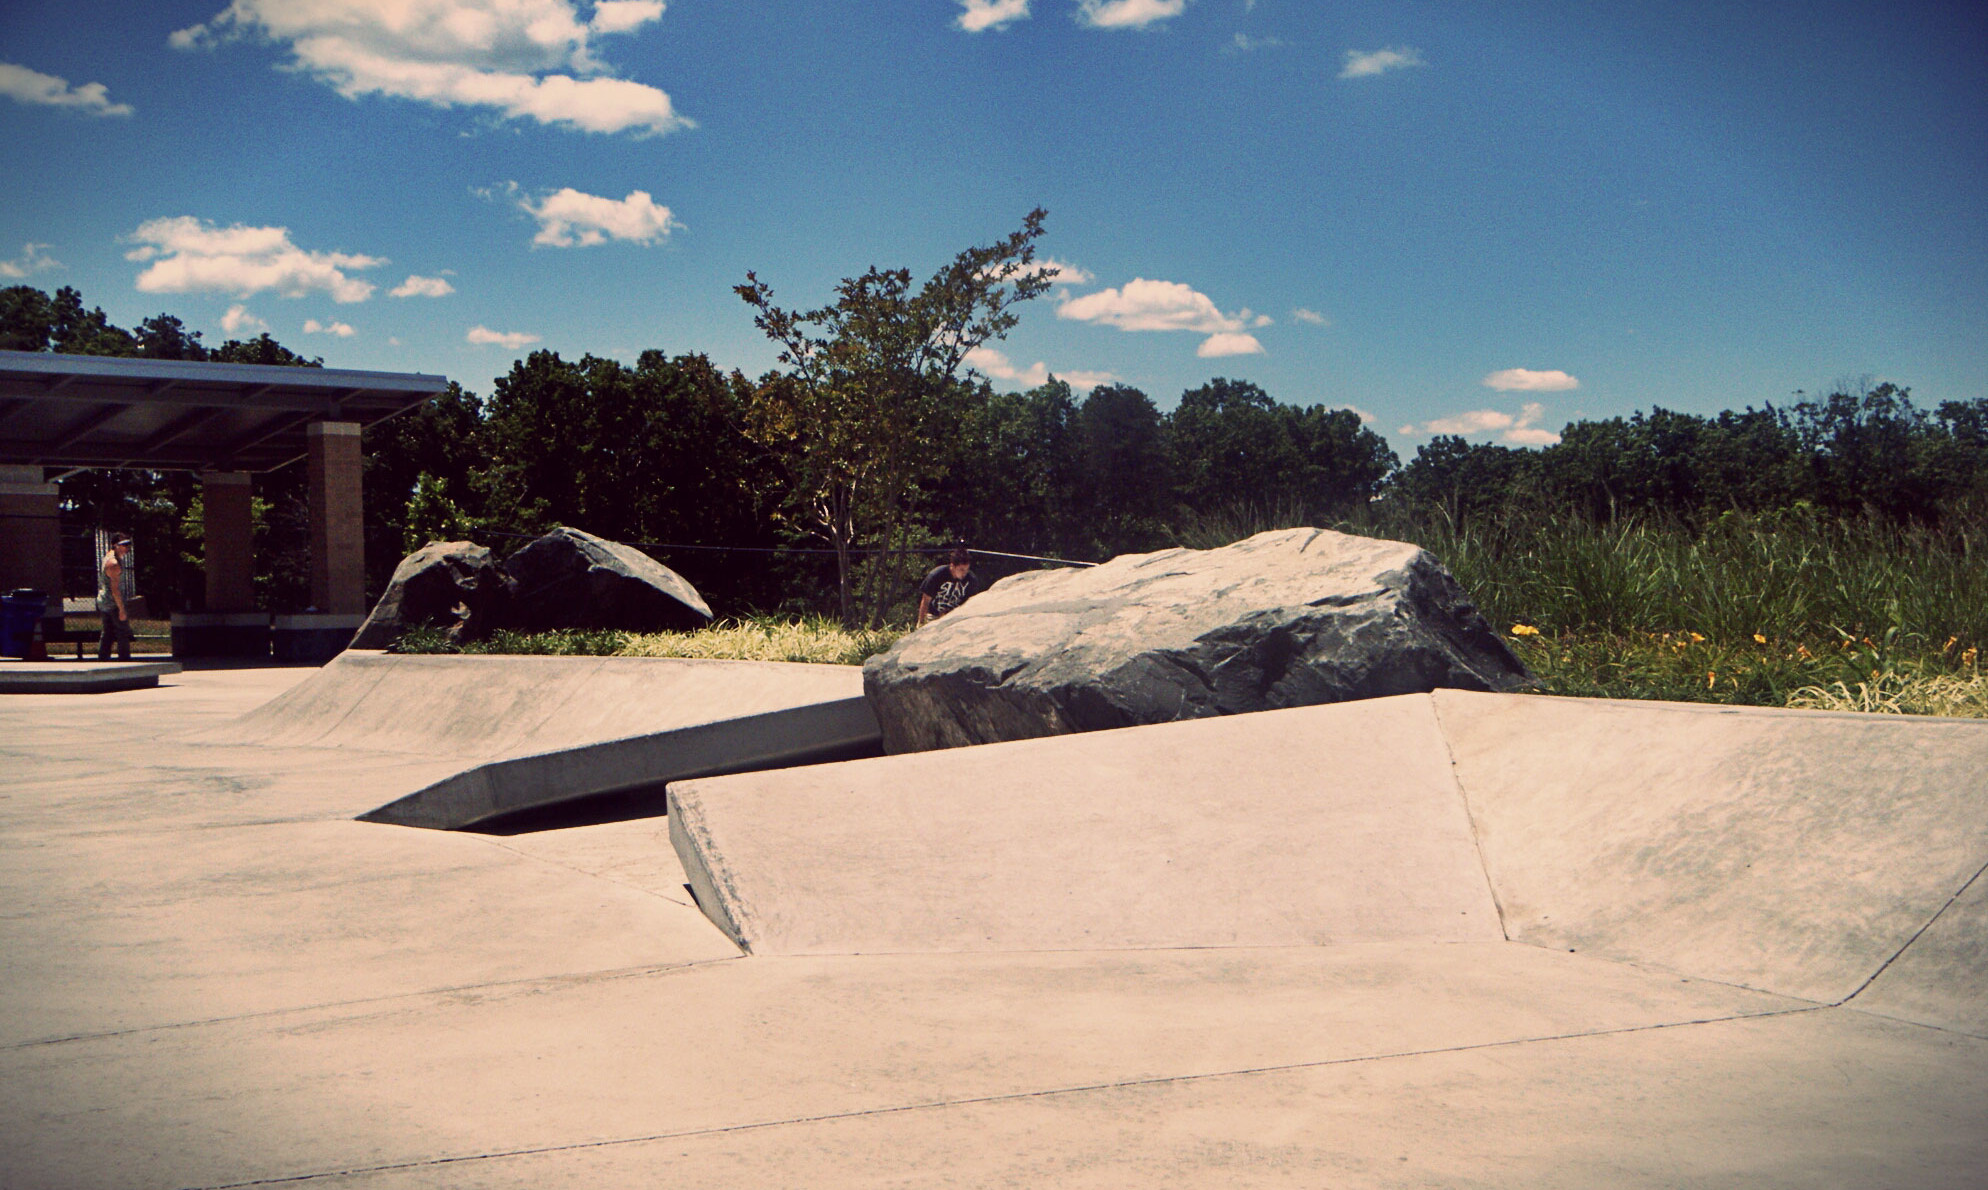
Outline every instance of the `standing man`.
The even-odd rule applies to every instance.
[[[132,547],[132,540],[127,534],[116,535],[112,548],[100,562],[97,606],[103,623],[98,649],[98,660],[108,662],[113,641],[117,644],[120,661],[130,661],[133,637],[129,615],[130,604],[135,598],[135,579],[127,563]]]
[[[937,567],[928,573],[919,585],[920,596],[916,626],[922,626],[929,620],[945,615],[982,589],[981,579],[971,569],[970,555],[964,547],[956,547],[951,551],[948,564]]]

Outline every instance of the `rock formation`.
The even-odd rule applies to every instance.
[[[477,640],[502,624],[509,599],[509,581],[487,548],[465,541],[429,543],[400,561],[388,587],[348,647],[360,649],[385,649],[407,629],[418,626],[442,628],[453,641]]]
[[[526,545],[504,563],[513,588],[509,625],[533,632],[567,628],[639,631],[685,630],[703,627],[712,619],[711,609],[691,584],[641,551],[576,529],[560,527]]]
[[[1264,533],[1221,549],[1122,556],[1095,568],[1030,572],[1004,579],[957,610],[909,635],[865,666],[865,686],[890,753],[914,751],[1449,688],[1505,691],[1524,685],[1532,677],[1438,560],[1413,545],[1302,527]]]

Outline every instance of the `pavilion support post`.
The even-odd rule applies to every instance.
[[[201,473],[206,610],[211,613],[249,612],[254,609],[252,491],[250,477],[246,472],[210,471]]]
[[[311,600],[317,610],[332,615],[365,615],[361,427],[355,422],[319,421],[307,426],[307,459],[311,545]]]
[[[0,593],[20,588],[40,590],[50,598],[48,617],[59,621],[62,613],[63,584],[57,484],[46,482],[41,466],[0,465]]]

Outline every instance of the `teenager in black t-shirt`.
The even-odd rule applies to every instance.
[[[964,548],[955,548],[950,555],[948,564],[933,568],[921,582],[917,623],[920,627],[929,620],[945,615],[983,588],[978,575],[972,571],[970,555]]]

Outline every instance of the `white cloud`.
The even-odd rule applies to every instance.
[[[236,0],[210,21],[173,32],[169,43],[182,50],[204,47],[255,33],[290,46],[293,68],[318,78],[348,98],[377,93],[443,106],[492,108],[504,117],[603,133],[660,134],[695,126],[676,112],[668,94],[655,87],[609,76],[593,52],[593,37],[627,33],[660,17],[665,6],[656,0],[607,0],[594,6],[594,20],[583,23],[572,0]]]
[[[1066,300],[1058,307],[1058,318],[1111,325],[1126,331],[1189,331],[1212,336],[1196,351],[1202,358],[1263,352],[1255,337],[1242,332],[1271,324],[1271,319],[1245,308],[1234,315],[1222,313],[1210,298],[1182,283],[1136,278],[1121,289],[1107,289]]]
[[[251,313],[241,303],[230,306],[221,319],[221,325],[225,333],[231,334],[260,332],[267,329],[267,323]]]
[[[1537,425],[1545,413],[1544,406],[1537,402],[1528,402],[1515,414],[1493,409],[1482,409],[1430,420],[1419,427],[1408,425],[1401,428],[1401,434],[1468,435],[1497,432],[1501,441],[1515,445],[1538,446],[1551,445],[1560,441],[1560,435]]]
[[[1095,279],[1093,274],[1077,266],[1050,257],[1037,263],[1029,269],[1021,270],[1024,274],[1039,273],[1049,276],[1054,285],[1076,285],[1087,284]]]
[[[1355,413],[1363,424],[1372,424],[1378,420],[1376,415],[1362,408],[1348,404],[1326,406],[1330,409],[1344,409]]]
[[[1136,278],[1121,289],[1111,288],[1067,300],[1057,309],[1059,319],[1103,323],[1128,331],[1191,331],[1208,334],[1246,330],[1244,318],[1223,314],[1211,299],[1184,283]]]
[[[1493,372],[1484,377],[1481,382],[1484,386],[1501,391],[1538,391],[1547,392],[1572,390],[1579,387],[1578,379],[1562,370],[1534,370],[1522,368],[1512,368]]]
[[[63,78],[45,74],[14,64],[0,63],[0,93],[24,104],[70,108],[100,117],[131,116],[135,110],[128,104],[110,102],[104,84],[94,82],[73,87]]]
[[[1513,426],[1516,419],[1511,414],[1496,410],[1485,409],[1471,411],[1453,416],[1433,419],[1424,424],[1423,432],[1431,434],[1467,435],[1505,429]]]
[[[1188,0],[1081,0],[1077,14],[1079,22],[1097,28],[1144,28],[1156,22],[1180,15]]]
[[[1252,335],[1245,333],[1225,332],[1210,336],[1195,350],[1198,358],[1215,358],[1251,354],[1261,354],[1265,351],[1259,341]]]
[[[681,225],[674,220],[669,208],[656,204],[647,192],[636,190],[620,201],[587,194],[568,187],[562,189],[534,203],[530,198],[519,199],[519,206],[539,221],[540,229],[533,239],[534,244],[562,247],[598,245],[612,239],[651,245]]]
[[[1393,70],[1427,65],[1416,48],[1405,46],[1397,46],[1369,52],[1350,50],[1345,51],[1343,67],[1338,77],[1342,80],[1377,76]]]
[[[659,0],[597,0],[593,19],[588,25],[595,34],[607,35],[633,31],[642,25],[661,19],[666,5]]]
[[[979,32],[992,28],[998,30],[1015,21],[1029,18],[1029,0],[960,0],[963,10],[955,21],[957,27],[968,32]]]
[[[1083,392],[1118,379],[1113,373],[1096,371],[1059,371],[1052,373],[1041,360],[1025,368],[1017,368],[1003,352],[984,345],[971,350],[964,359],[967,364],[993,380],[1009,381],[1014,388],[1026,389],[1036,387],[1048,382],[1052,375],[1075,389]]]
[[[61,263],[46,255],[44,251],[50,244],[24,243],[21,257],[15,260],[0,260],[0,277],[15,279],[25,278],[35,273],[64,267]]]
[[[1236,32],[1231,41],[1223,46],[1222,50],[1224,54],[1233,56],[1248,53],[1258,49],[1279,47],[1285,45],[1284,41],[1275,37],[1254,37],[1242,32]]]
[[[327,334],[342,338],[352,337],[356,332],[351,325],[341,322],[320,323],[317,319],[307,319],[303,325],[303,331],[307,334]]]
[[[426,277],[418,275],[409,275],[404,282],[389,291],[390,296],[398,298],[419,297],[439,298],[455,292],[453,285],[442,277]]]
[[[478,324],[466,333],[466,340],[472,344],[485,345],[499,345],[514,349],[540,341],[540,335],[522,332],[497,332]]]
[[[1292,310],[1291,315],[1294,320],[1320,326],[1329,325],[1329,320],[1319,312],[1305,307],[1297,307]]]
[[[348,276],[346,270],[367,269],[386,263],[385,259],[358,254],[305,251],[290,241],[288,228],[235,225],[222,229],[190,216],[150,219],[125,238],[140,245],[125,255],[131,261],[152,262],[136,279],[136,288],[147,293],[230,292],[242,297],[269,290],[286,297],[300,297],[312,291],[325,291],[342,304],[369,299],[375,287],[371,283]]]

